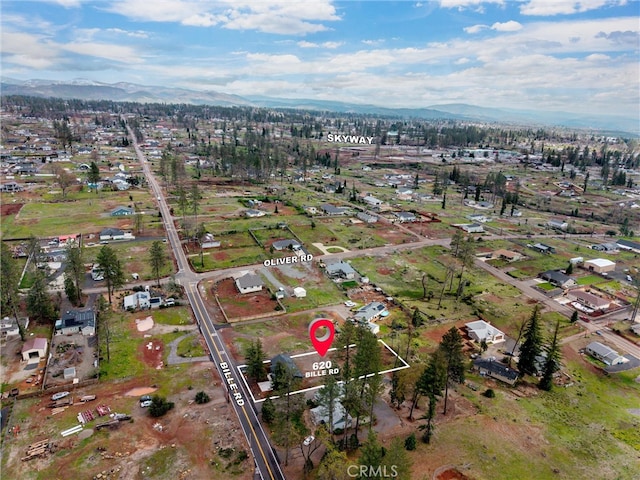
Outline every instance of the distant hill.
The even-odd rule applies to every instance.
[[[0,82],[0,92],[4,95],[22,95],[71,99],[124,101],[146,103],[179,103],[203,105],[236,106],[251,106],[271,108],[287,108],[376,115],[393,117],[487,122],[491,123],[518,124],[529,126],[554,126],[583,129],[590,129],[614,135],[640,136],[640,126],[637,119],[602,114],[582,115],[573,113],[552,111],[531,111],[483,107],[466,104],[453,104],[433,105],[422,108],[388,108],[383,106],[308,99],[292,99],[254,96],[249,98],[212,91],[199,91],[172,87],[146,86],[123,82],[112,84],[83,80],[68,82],[57,82],[45,80],[21,81],[4,77]]]

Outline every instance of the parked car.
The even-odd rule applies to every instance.
[[[307,446],[311,444],[315,438],[313,435],[306,437],[305,440],[303,442],[304,445]]]
[[[140,397],[140,405],[142,408],[146,408],[150,406],[151,406],[152,402],[151,396],[149,395],[142,395],[144,396]]]
[[[348,300],[350,301],[345,301],[344,304],[346,306],[352,308],[350,307],[355,307],[356,305],[356,303],[352,301]]]
[[[164,303],[165,306],[175,306],[175,299],[170,297],[171,298],[167,298]]]

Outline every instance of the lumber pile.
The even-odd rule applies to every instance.
[[[35,443],[28,446],[25,456],[20,459],[23,461],[28,461],[34,458],[46,455],[50,451],[50,447],[49,438]]]

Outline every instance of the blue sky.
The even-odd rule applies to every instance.
[[[640,2],[629,0],[440,0],[436,1],[226,0],[112,0],[106,1],[56,0],[41,1],[1,0],[1,64],[3,76],[23,80],[31,79],[64,80],[84,79],[108,83],[124,82],[216,91],[244,96],[262,95],[289,98],[308,98],[373,104],[392,107],[420,107],[450,103],[465,103],[489,107],[613,114],[640,119]]]

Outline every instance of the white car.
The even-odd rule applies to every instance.
[[[310,436],[309,436],[303,441],[303,445],[306,446],[310,445],[314,440],[316,438],[312,435]]]
[[[344,305],[350,308],[356,306],[356,303],[352,301],[349,300],[344,302]]]

